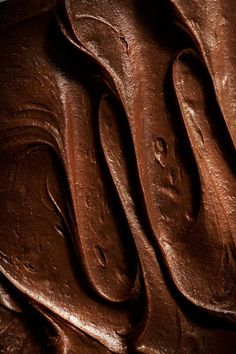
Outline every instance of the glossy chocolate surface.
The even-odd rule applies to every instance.
[[[236,109],[236,2],[232,0],[167,0],[163,1],[125,0],[69,0],[59,1],[14,0],[0,4],[0,113],[0,246],[1,268],[0,311],[0,353],[85,353],[234,354],[236,345],[236,182],[235,177]]]

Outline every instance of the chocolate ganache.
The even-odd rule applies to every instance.
[[[1,267],[0,312],[0,353],[78,353],[217,354],[236,353],[236,195],[235,164],[236,122],[236,0],[54,0],[11,0],[0,3],[0,113],[0,245]]]

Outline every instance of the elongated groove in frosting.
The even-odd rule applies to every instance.
[[[0,309],[3,324],[0,330],[0,351],[20,353],[24,350],[28,353],[209,353],[229,354],[235,351],[236,256],[235,113],[235,33],[236,13],[234,0],[219,1],[159,0],[154,3],[141,0],[110,0],[92,1],[72,0],[52,1],[14,0],[0,4],[0,80],[1,86],[0,119],[0,246],[1,268]]]

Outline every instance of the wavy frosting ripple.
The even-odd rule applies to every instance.
[[[89,353],[164,353],[234,354],[236,342],[236,182],[235,178],[236,106],[236,1],[172,0],[150,2],[141,0],[69,0],[53,1],[13,0],[0,4],[0,80],[1,88],[0,111],[0,246],[1,268],[0,309],[0,352],[5,353]]]

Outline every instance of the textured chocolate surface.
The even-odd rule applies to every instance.
[[[0,312],[0,353],[85,353],[234,354],[236,345],[236,187],[235,172],[236,112],[236,2],[232,0],[167,0],[163,1],[125,0],[69,0],[59,1],[14,0],[0,4],[0,113],[0,245],[1,267]]]

